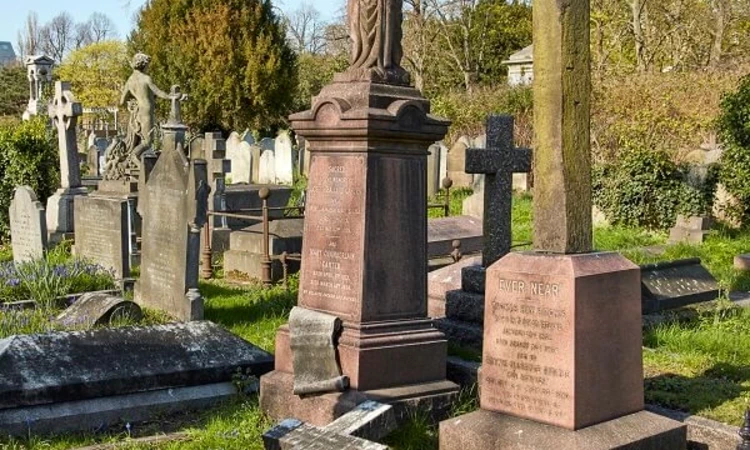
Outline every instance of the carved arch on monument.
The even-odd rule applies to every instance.
[[[400,100],[392,103],[388,108],[388,112],[395,117],[400,128],[406,130],[419,130],[424,126],[427,116],[423,102],[412,100]]]
[[[338,98],[334,98],[332,99],[327,99],[315,105],[313,112],[314,121],[321,126],[333,126],[338,124],[343,114],[352,108],[350,104],[345,100]]]

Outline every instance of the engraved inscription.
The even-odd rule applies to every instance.
[[[19,263],[43,257],[46,245],[46,231],[44,210],[39,201],[37,201],[33,191],[25,187],[18,187],[12,201],[9,213],[10,218],[11,243],[15,262]]]
[[[354,316],[361,301],[363,235],[364,217],[364,194],[363,190],[365,157],[360,155],[316,155],[312,162],[306,211],[300,305],[333,313],[350,318]]]
[[[567,347],[573,332],[573,317],[561,298],[563,284],[554,280],[516,279],[494,279],[494,295],[488,305],[487,324],[488,330],[483,363],[483,384],[482,407],[489,409],[509,413],[523,417],[550,423],[561,423],[572,419],[573,409],[573,356]]]
[[[118,278],[128,275],[124,266],[128,250],[123,244],[127,237],[128,229],[123,227],[127,222],[127,210],[123,207],[126,200],[100,199],[91,197],[82,200],[77,204],[76,217],[76,254],[113,271]]]

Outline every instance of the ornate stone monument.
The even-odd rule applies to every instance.
[[[481,410],[440,424],[440,449],[445,450],[513,449],[517,450],[578,449],[640,449],[685,450],[686,430],[682,424],[644,411],[641,320],[640,275],[638,267],[617,253],[592,253],[589,117],[590,111],[589,0],[538,0],[534,5],[534,43],[536,67],[534,89],[536,148],[534,153],[536,173],[534,253],[510,253],[488,268],[485,302],[483,364],[479,377]]]
[[[172,110],[168,122],[163,125],[163,149],[145,184],[145,189],[140,191],[139,206],[143,219],[141,276],[135,287],[135,302],[141,305],[162,310],[179,320],[200,320],[203,316],[203,300],[198,291],[201,229],[207,222],[208,200],[210,192],[207,163],[199,159],[188,161],[184,151],[186,128],[181,122],[179,105],[183,96],[178,95],[179,87],[172,88]]]
[[[409,74],[400,66],[402,1],[349,0],[349,24],[353,46],[351,66],[313,100],[312,110],[293,115],[290,119],[296,132],[304,139],[311,156],[298,307],[338,317],[342,322],[342,332],[335,342],[342,373],[350,382],[349,391],[301,396],[293,394],[294,372],[289,328],[283,326],[277,334],[275,371],[261,378],[261,407],[275,419],[294,417],[316,425],[325,425],[368,398],[394,404],[402,413],[406,406],[424,405],[438,416],[455,396],[458,386],[445,380],[447,344],[444,336],[427,317],[426,268],[427,256],[426,163],[428,146],[444,137],[449,123],[430,114],[430,102],[409,85]]]
[[[41,55],[27,56],[24,62],[27,67],[27,75],[29,82],[29,102],[26,110],[23,115],[23,120],[29,120],[32,116],[36,116],[44,112],[44,86],[52,81],[52,68],[54,64],[54,60],[46,56]],[[42,108],[40,111],[40,104]]]
[[[55,243],[71,237],[74,231],[74,197],[87,195],[87,189],[81,185],[80,169],[76,133],[76,127],[78,119],[82,114],[81,104],[77,102],[70,89],[70,83],[59,81],[55,83],[55,97],[49,107],[49,115],[58,134],[61,181],[61,188],[47,200],[47,225],[51,243]]]

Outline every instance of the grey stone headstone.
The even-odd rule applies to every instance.
[[[129,206],[128,199],[99,196],[89,196],[75,198],[75,254],[112,271],[117,279],[123,279],[130,276],[130,247]]]
[[[273,356],[210,322],[193,322],[149,327],[133,327],[15,336],[0,340],[0,410],[37,405],[44,405],[122,395],[153,390],[203,385],[231,381],[238,370],[249,371],[251,375],[259,376],[273,369]]]
[[[100,160],[101,156],[98,147],[91,145],[93,146],[89,146],[87,153],[87,157],[88,175],[95,176],[100,176]]]
[[[641,266],[643,302],[643,313],[647,314],[665,310],[678,308],[692,304],[716,300],[720,294],[719,286],[715,278],[701,264],[700,259],[689,259],[677,261]]]
[[[428,150],[429,153],[427,159],[427,177],[426,175],[427,183],[427,195],[430,199],[440,190],[442,181],[440,178],[440,163],[442,156],[442,146],[437,143],[430,146]]]
[[[37,199],[36,195],[30,187],[20,186],[15,189],[14,197],[11,202],[9,213],[10,220],[11,242],[15,263],[22,263],[43,257],[47,247],[47,232],[45,210],[41,203]]]
[[[188,294],[191,289],[197,289],[200,254],[200,231],[206,220],[207,204],[210,191],[205,160],[188,161],[183,153],[177,148],[162,152],[146,184],[145,192],[140,192],[143,198],[141,209],[143,217],[141,275],[135,290],[135,301],[141,305],[162,310],[179,320],[200,320],[203,315],[202,302],[193,302]]]
[[[286,185],[292,185],[294,182],[293,173],[294,175],[294,156],[292,139],[288,130],[280,132],[275,141],[274,159],[275,165],[275,175],[276,183]]]
[[[115,324],[121,320],[139,321],[142,317],[142,310],[138,305],[131,301],[105,293],[87,293],[82,296],[59,315],[55,320],[59,324],[68,328],[91,328],[95,326]]]
[[[447,166],[448,175],[453,181],[453,187],[471,187],[474,177],[473,175],[465,172],[466,158],[466,152],[471,146],[471,142],[468,137],[462,136],[451,148],[448,153]]]

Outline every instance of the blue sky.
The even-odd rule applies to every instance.
[[[36,11],[39,16],[40,23],[44,23],[61,11],[66,10],[73,16],[76,21],[84,21],[94,12],[101,12],[107,15],[116,23],[120,37],[126,37],[132,27],[134,14],[147,0],[27,0],[23,1],[13,0],[2,0],[0,19],[0,41],[11,41],[15,46],[17,39],[17,33],[21,29],[29,11]],[[325,19],[333,18],[344,4],[342,0],[274,0],[274,4],[283,10],[293,10],[306,1],[315,5]]]

